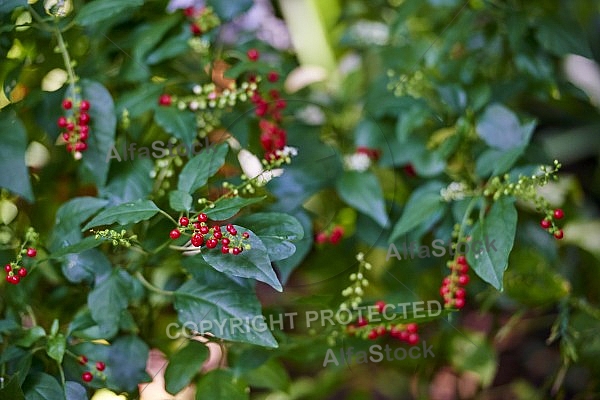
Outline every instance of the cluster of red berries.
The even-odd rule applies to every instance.
[[[382,324],[370,328],[367,318],[360,316],[357,320],[355,324],[349,324],[346,329],[349,335],[354,335],[362,330],[366,330],[366,338],[373,340],[386,335],[386,334],[393,338],[403,341],[411,345],[415,345],[419,342],[418,327],[417,323],[399,324],[386,327],[386,325]],[[381,315],[384,311],[386,304],[384,301],[377,301],[375,305]]]
[[[554,219],[562,219],[564,216],[564,211],[560,208],[552,211],[543,219],[541,220],[540,224],[543,229],[548,230],[552,234],[553,234],[555,238],[560,240],[564,237],[563,230],[556,227],[554,223]]]
[[[205,33],[219,25],[220,21],[218,17],[212,10],[212,8],[208,7],[194,8],[196,7],[189,7],[184,10],[184,14],[190,21],[190,26],[189,26],[191,33],[195,36],[199,36]]]
[[[226,232],[223,232],[221,227],[218,224],[211,227],[207,226],[208,216],[204,213],[200,213],[197,217],[197,221],[191,222],[188,217],[181,217],[179,220],[180,227],[173,229],[170,233],[170,238],[174,240],[179,238],[182,232],[190,231],[191,237],[190,241],[193,247],[200,247],[204,245],[209,249],[213,249],[221,245],[221,253],[228,254],[238,255],[244,250],[245,246],[242,241],[249,238],[249,232],[242,232],[241,239],[237,236],[238,232],[232,224],[227,224],[225,227]]]
[[[466,290],[463,288],[471,281],[468,274],[469,268],[465,255],[459,255],[455,260],[449,263],[449,267],[451,270],[451,274],[443,279],[442,285],[440,289],[440,294],[444,300],[444,307],[462,309],[465,305]]]
[[[336,225],[329,234],[323,231],[316,233],[315,238],[315,242],[318,244],[323,244],[327,242],[334,244],[338,244],[341,239],[342,239],[344,234],[344,230],[342,226]]]
[[[15,285],[19,283],[21,279],[27,276],[28,270],[24,266],[20,266],[16,263],[11,263],[5,265],[4,269],[7,274],[6,279],[7,282]],[[31,258],[36,257],[37,253],[36,249],[30,246],[26,251],[26,255]]]
[[[101,361],[97,361],[95,364],[95,368],[97,372],[98,375],[102,378],[104,378],[104,373],[102,372],[106,369],[106,365],[105,363]],[[82,380],[85,382],[90,382],[92,381],[94,377],[93,373],[89,371],[86,371],[82,373]],[[79,363],[82,365],[87,366],[88,362],[89,362],[88,358],[84,355],[80,355],[79,358]]]
[[[65,111],[69,112],[69,116],[63,116],[59,117],[57,123],[59,127],[65,129],[61,136],[66,143],[66,147],[67,151],[74,154],[77,159],[81,158],[81,152],[88,149],[87,140],[89,137],[89,130],[90,116],[88,112],[90,108],[90,102],[87,100],[82,100],[79,104],[77,110],[73,110],[73,101],[70,99],[63,99],[62,106]]]

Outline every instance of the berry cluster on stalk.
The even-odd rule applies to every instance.
[[[106,376],[104,372],[106,368],[106,364],[102,361],[98,361],[94,363],[94,368],[89,368],[89,365],[92,364],[85,355],[79,355],[78,358],[79,364],[89,369],[83,372],[81,376],[83,381],[87,383],[91,382],[94,378],[95,375],[102,380],[106,380]],[[94,372],[89,371],[93,370]]]
[[[25,256],[31,259],[37,257],[37,250],[35,246],[38,239],[38,234],[31,228],[29,228],[26,233],[24,242],[21,245],[15,261],[6,264],[4,267],[6,274],[6,281],[11,284],[16,285],[20,283],[22,279],[26,277],[29,272],[27,268],[21,264],[24,256]]]
[[[465,305],[466,291],[464,287],[469,283],[470,279],[468,274],[469,268],[465,255],[460,255],[447,264],[451,271],[450,275],[444,278],[440,290],[440,294],[444,300],[444,305],[445,309],[452,308],[462,309]]]
[[[217,27],[221,24],[219,17],[213,11],[212,7],[203,7],[199,8],[191,7],[187,7],[183,12],[190,22],[190,31],[193,36],[200,36]]]
[[[90,116],[88,112],[91,106],[89,100],[81,100],[78,105],[74,108],[73,100],[69,98],[63,100],[62,104],[62,108],[66,111],[66,115],[58,118],[57,125],[64,130],[62,134],[62,138],[66,144],[66,150],[70,153],[72,153],[74,158],[78,160],[82,158],[82,154],[88,147],[87,141],[90,133],[89,130]]]
[[[559,208],[554,210],[546,210],[546,216],[541,220],[540,224],[542,228],[546,230],[551,234],[558,240],[562,239],[564,236],[563,230],[557,227],[554,220],[562,219],[564,216],[564,211]]]
[[[179,227],[172,230],[169,235],[172,240],[178,239],[184,233],[191,236],[190,242],[193,247],[198,248],[204,246],[208,249],[213,249],[220,246],[221,253],[226,254],[238,255],[244,251],[250,249],[250,245],[243,242],[250,238],[249,232],[244,232],[238,236],[238,232],[232,224],[226,224],[224,233],[220,225],[215,225],[211,227],[208,226],[208,216],[204,213],[200,213],[193,221],[184,216],[179,219]]]
[[[324,244],[328,242],[332,244],[336,245],[340,242],[343,237],[345,232],[342,226],[336,224],[330,232],[324,231],[320,231],[315,234],[315,242],[318,244]]]

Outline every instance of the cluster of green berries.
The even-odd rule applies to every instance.
[[[137,240],[137,235],[127,236],[127,230],[121,230],[120,232],[110,229],[105,230],[93,232],[95,233],[95,239],[103,238],[110,241],[114,246],[118,246],[131,247],[133,241]]]
[[[192,223],[189,218],[184,216],[179,219],[179,227],[171,230],[169,235],[171,239],[176,240],[184,233],[191,236],[190,241],[193,247],[199,247],[205,246],[209,249],[213,249],[219,246],[223,254],[227,254],[238,255],[244,251],[250,249],[250,245],[243,242],[251,237],[249,232],[243,232],[240,237],[235,227],[231,224],[226,224],[224,233],[219,225],[215,225],[211,227],[207,226],[208,216],[204,213],[200,213]]]
[[[100,379],[105,380],[106,378],[104,372],[106,368],[106,364],[100,360],[95,363],[95,370],[93,374],[90,370],[83,371],[82,376],[82,380],[88,383],[93,380],[95,375],[99,377]],[[80,364],[87,367],[90,363],[88,359],[85,355],[80,355],[78,358]]]
[[[58,118],[57,125],[65,130],[62,134],[63,139],[66,143],[66,150],[73,155],[74,159],[81,159],[83,151],[88,149],[87,141],[89,137],[89,124],[91,119],[88,112],[90,108],[90,102],[87,100],[81,100],[75,110],[73,107],[74,105],[72,99],[64,99],[62,103],[63,109],[67,112],[67,116],[62,116]]]
[[[358,270],[356,273],[352,273],[349,278],[352,283],[342,291],[342,296],[346,298],[339,306],[340,310],[356,309],[362,301],[362,297],[364,294],[364,288],[368,287],[369,283],[365,276],[365,271],[368,271],[372,269],[372,265],[366,261],[362,252],[361,252],[356,255],[356,259],[359,263]]]
[[[440,290],[440,294],[444,300],[444,308],[453,308],[462,309],[465,305],[466,291],[464,287],[469,283],[470,279],[468,274],[469,268],[465,255],[460,255],[447,264],[451,271],[450,275],[444,278]]]

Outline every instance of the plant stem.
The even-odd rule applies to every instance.
[[[135,274],[135,276],[142,284],[145,287],[149,290],[153,292],[167,296],[173,296],[175,292],[161,289],[153,285],[149,282],[146,279],[141,272],[137,271]]]
[[[73,69],[68,51],[60,30],[56,24],[54,28],[54,33],[57,39],[60,52],[61,52],[65,66],[67,70],[69,80],[69,84],[71,91],[72,96],[76,96],[75,87],[76,77]]]

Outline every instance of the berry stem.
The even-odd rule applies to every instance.
[[[75,98],[77,94],[75,90],[75,85],[76,79],[69,54],[61,32],[57,25],[55,25],[54,30],[54,34],[56,37],[58,42],[58,46],[63,58],[64,63],[68,74],[71,96]]]
[[[164,290],[157,287],[152,284],[148,281],[146,279],[140,271],[135,272],[135,277],[139,280],[141,284],[149,290],[155,293],[161,294],[167,296],[171,296],[175,295],[173,291]]]

